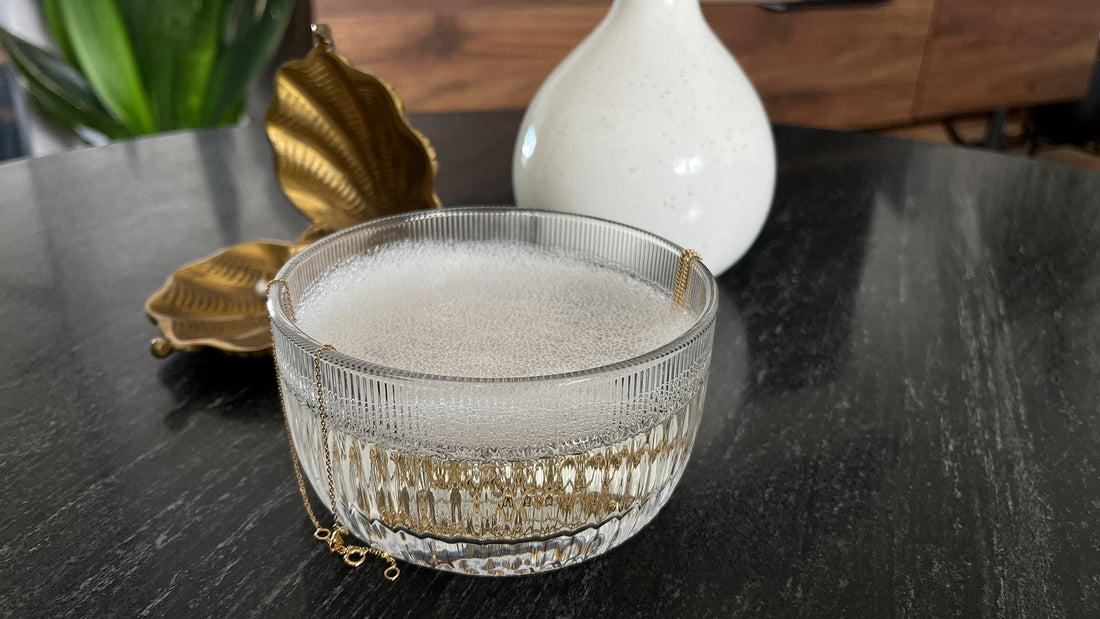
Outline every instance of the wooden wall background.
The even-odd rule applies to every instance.
[[[1085,92],[1091,68],[1097,56],[1100,33],[1100,0],[937,0],[920,88],[913,110],[914,117],[933,117],[1010,105],[1019,106],[1079,99]]]
[[[846,130],[903,124],[919,118],[1079,98],[1084,92],[1100,32],[1100,0],[894,0],[880,5],[774,12],[735,2],[705,3],[704,11],[712,28],[735,55],[758,89],[773,121]],[[359,68],[382,76],[396,88],[411,111],[449,111],[524,108],[552,68],[596,25],[609,8],[610,0],[314,0],[314,20],[331,25],[340,51]]]

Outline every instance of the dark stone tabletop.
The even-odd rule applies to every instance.
[[[316,543],[295,489],[270,360],[181,353],[156,361],[147,350],[156,330],[143,315],[143,302],[174,268],[241,240],[294,237],[306,224],[278,190],[261,126],[171,135],[0,166],[0,464],[0,615],[11,616],[498,616],[521,617],[638,616],[1097,617],[1100,606],[1100,175],[1004,156],[868,136],[778,127],[779,185],[768,225],[750,253],[720,280],[721,306],[706,410],[692,459],[672,500],[647,528],[619,548],[591,562],[545,575],[500,579],[457,576],[405,565],[397,583],[383,581],[378,561],[352,571]],[[510,202],[510,154],[518,114],[414,117],[438,149],[442,167],[437,189],[446,204]]]

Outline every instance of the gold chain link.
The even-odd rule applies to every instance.
[[[328,435],[327,414],[324,396],[321,360],[321,355],[326,349],[335,351],[335,347],[330,344],[324,344],[314,351],[313,359],[315,374],[318,407],[325,468],[326,472],[328,493],[333,514],[333,530],[339,529],[338,513],[336,507],[335,494]]]
[[[290,452],[300,494],[309,518],[315,529],[314,534],[315,538],[326,543],[332,553],[339,554],[348,566],[357,567],[363,563],[368,555],[374,555],[390,563],[383,575],[389,581],[395,581],[401,573],[394,558],[385,552],[371,547],[348,545],[343,541],[349,530],[339,524],[337,512],[330,449],[328,439],[327,414],[324,397],[321,367],[321,355],[326,349],[337,350],[331,344],[324,344],[315,351],[313,356],[318,399],[318,406],[329,497],[333,515],[333,525],[329,528],[322,527],[312,508],[308,495],[298,456],[291,433],[279,367],[276,360],[276,373],[278,390]],[[268,296],[272,286],[277,283],[282,284],[291,319],[297,321],[289,291],[289,284],[281,278],[271,280],[266,288]]]
[[[675,278],[673,296],[673,302],[674,306],[678,306],[682,305],[689,287],[689,268],[692,260],[702,260],[700,255],[695,251],[691,249],[684,249],[680,255]]]

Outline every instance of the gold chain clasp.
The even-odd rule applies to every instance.
[[[330,530],[321,528],[316,531],[314,535],[317,539],[325,541],[329,548],[330,552],[340,555],[345,563],[352,567],[358,567],[364,563],[368,555],[374,555],[387,561],[389,565],[384,572],[384,577],[391,582],[396,580],[400,574],[400,570],[396,564],[396,560],[386,552],[370,547],[349,545],[345,541],[345,536],[349,534],[347,529],[341,525],[337,525]]]
[[[342,526],[336,526],[333,529],[327,541],[327,544],[331,552],[342,555],[346,554],[346,546],[344,542],[344,536],[348,533],[347,529]]]

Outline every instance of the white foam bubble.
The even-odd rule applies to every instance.
[[[300,327],[316,340],[334,345],[340,351],[381,365],[424,373],[470,377],[513,377],[545,375],[589,369],[632,358],[670,342],[693,325],[694,316],[673,307],[669,296],[647,283],[575,255],[515,243],[495,242],[456,244],[421,242],[388,245],[370,254],[353,257],[325,273],[305,293],[296,308]]]

